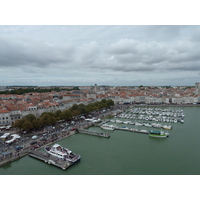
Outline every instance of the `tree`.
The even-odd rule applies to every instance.
[[[31,122],[27,120],[26,120],[22,126],[22,129],[26,131],[27,131],[33,128],[33,126]]]
[[[41,122],[40,118],[33,120],[32,123],[34,129],[36,129],[40,128],[41,124]]]
[[[64,111],[60,114],[60,118],[63,119],[68,120],[72,118],[72,112],[70,110],[66,110]]]
[[[27,114],[29,115],[24,116],[25,119],[31,122],[37,118],[32,114]]]
[[[19,119],[21,120],[16,120],[14,124],[11,126],[17,128],[22,129],[22,127],[25,121],[25,119]]]
[[[62,112],[61,110],[57,110],[55,113],[55,116],[58,117],[59,117]]]
[[[42,126],[54,124],[56,122],[56,118],[55,117],[48,114],[44,114],[40,119],[41,124]]]

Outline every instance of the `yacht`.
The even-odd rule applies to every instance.
[[[173,127],[169,125],[165,125],[161,127],[164,129],[171,130],[172,128]]]
[[[51,148],[50,146],[44,148],[45,151],[50,154],[58,158],[60,158],[70,162],[74,163],[81,159],[81,156],[72,152],[72,151],[63,147],[58,144],[54,144]]]

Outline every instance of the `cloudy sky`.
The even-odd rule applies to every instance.
[[[108,85],[119,86],[156,85],[193,85],[197,82],[200,82],[200,26],[154,25],[61,25],[48,25],[44,26],[40,25],[28,25],[24,26],[18,25],[14,26],[6,25],[0,25],[0,85],[36,85],[40,86],[57,85],[72,85],[76,86],[81,85]]]

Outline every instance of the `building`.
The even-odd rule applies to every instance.
[[[195,93],[196,95],[200,95],[200,83],[195,83]]]

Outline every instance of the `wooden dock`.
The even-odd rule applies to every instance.
[[[84,133],[85,134],[97,136],[102,137],[108,138],[111,136],[109,134],[94,132],[96,131],[92,131],[84,129],[78,129],[79,134],[80,133]]]
[[[47,153],[42,152],[34,150],[29,152],[29,156],[30,156],[43,161],[48,164],[52,164],[53,165],[63,169],[64,170],[65,170],[70,167],[70,166],[74,164],[74,163],[62,160],[63,159],[58,159],[58,158]]]

